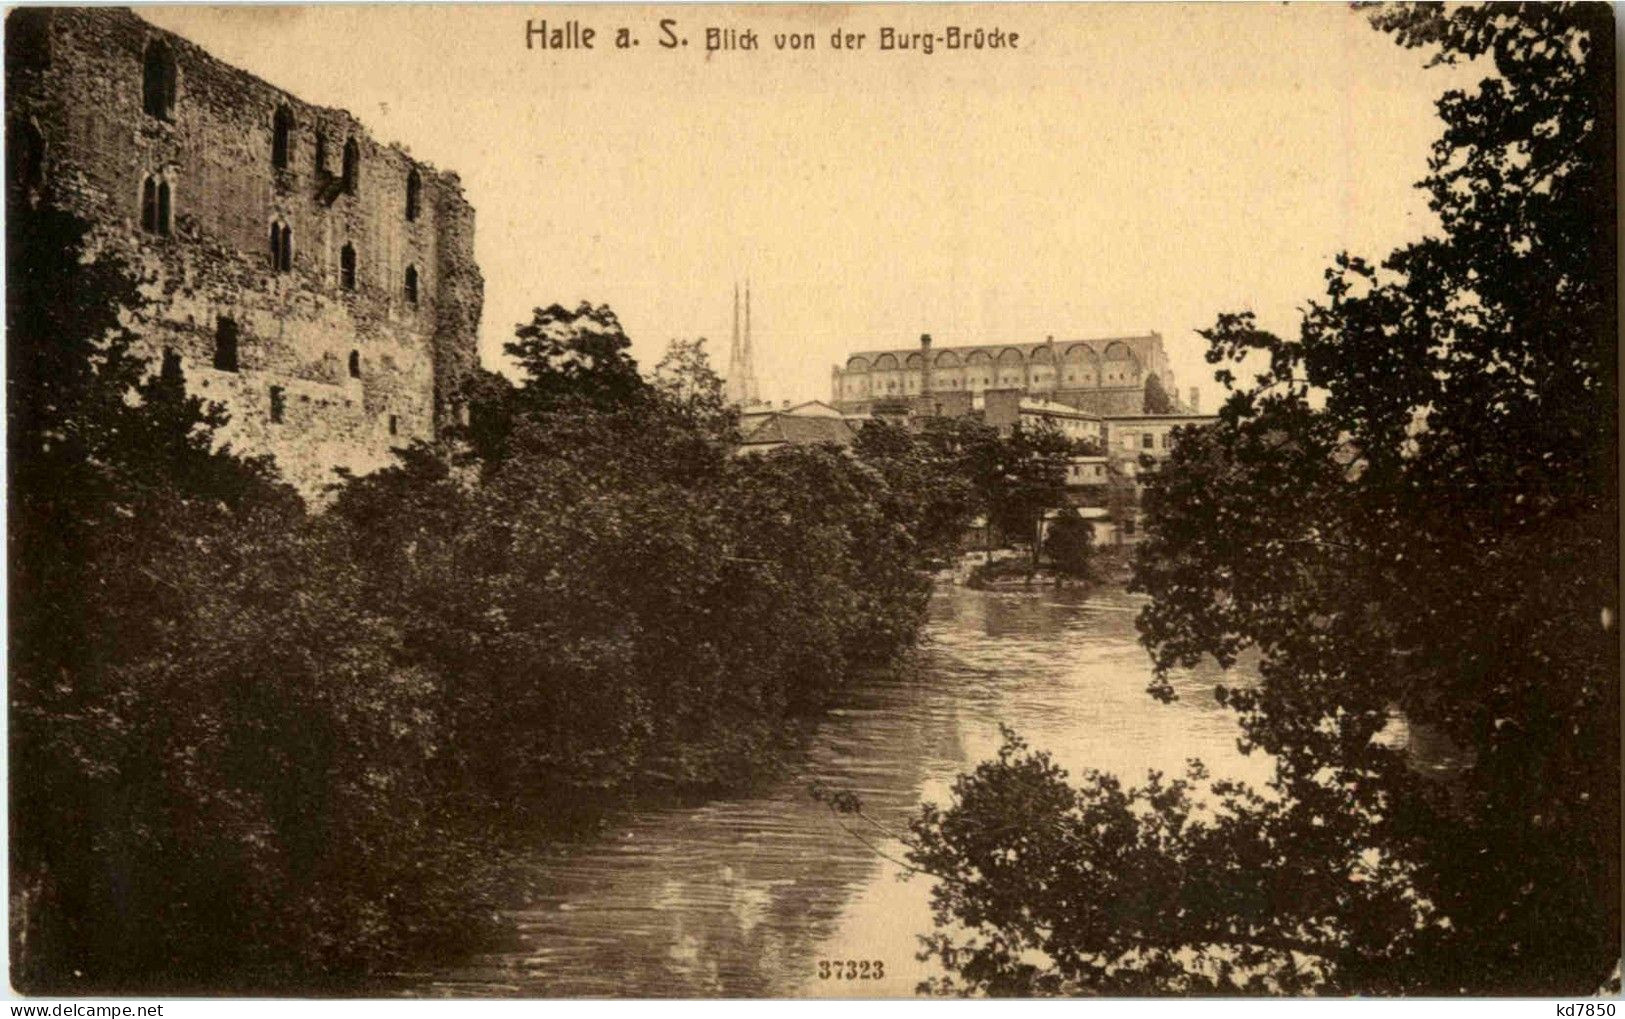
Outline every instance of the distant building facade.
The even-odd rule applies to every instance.
[[[192,394],[224,404],[232,417],[220,436],[243,454],[273,453],[285,477],[307,494],[318,493],[338,466],[362,473],[391,462],[390,451],[460,420],[478,363],[477,338],[484,284],[473,256],[474,213],[457,178],[373,140],[349,112],[310,105],[119,8],[13,8],[6,21],[8,199],[63,208],[89,221],[91,251],[114,254],[139,276],[148,305],[131,313],[129,323],[155,370],[162,359],[182,368]]]
[[[1109,459],[1105,456],[1075,456],[1069,461],[1066,478],[1066,485],[1069,490],[1082,489],[1086,490],[1107,484],[1109,476]]]
[[[1149,457],[1156,463],[1169,457],[1174,445],[1174,431],[1184,427],[1205,427],[1217,420],[1215,415],[1187,414],[1110,416],[1103,421],[1106,455],[1115,463],[1119,464],[1125,476],[1132,477],[1139,473],[1141,456]]]
[[[929,335],[922,336],[918,347],[853,353],[843,365],[832,368],[832,403],[847,413],[869,414],[887,406],[907,406],[915,416],[954,415],[958,407],[991,390],[1015,389],[1027,396],[1073,407],[1100,416],[1136,414],[1144,410],[1146,387],[1152,376],[1171,399],[1177,390],[1159,333],[1130,336],[1058,341],[1052,337],[1041,343],[981,345],[934,348]]]
[[[1053,428],[1068,439],[1099,445],[1103,443],[1104,429],[1100,416],[1069,405],[1031,397],[1019,389],[986,390],[979,398],[983,422],[998,431],[1001,436],[1008,436],[1018,424],[1025,429],[1046,426]]]

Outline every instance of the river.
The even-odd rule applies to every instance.
[[[996,753],[1003,722],[1074,773],[1093,766],[1138,781],[1149,768],[1178,773],[1189,756],[1201,757],[1215,775],[1264,781],[1269,760],[1237,752],[1234,716],[1214,702],[1211,689],[1223,676],[1215,665],[1175,676],[1180,700],[1164,706],[1145,693],[1151,666],[1132,625],[1142,599],[1118,591],[995,593],[952,587],[934,594],[923,648],[908,667],[874,681],[820,723],[799,770],[747,795],[698,805],[630,811],[614,819],[601,839],[541,852],[526,868],[535,894],[511,911],[512,934],[486,953],[410,979],[420,995],[578,997],[908,996],[936,967],[916,960],[917,936],[931,930],[928,877],[910,876],[850,834],[807,791],[813,781],[858,793],[866,812],[901,830],[923,801],[946,802],[953,777]],[[882,978],[850,981],[821,978],[819,960],[880,960]],[[881,841],[879,852],[900,858],[901,846]]]

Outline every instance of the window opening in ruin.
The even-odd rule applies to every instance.
[[[327,172],[327,140],[325,132],[318,132],[316,138],[314,149],[314,169],[319,176]]]
[[[156,221],[155,229],[158,234],[168,236],[171,231],[171,192],[169,182],[160,180],[157,186]]]
[[[359,352],[353,349],[349,354],[348,363],[348,370],[350,378],[360,378],[361,374],[361,362]]]
[[[220,317],[217,323],[215,339],[214,366],[217,370],[233,372],[238,371],[238,327],[236,321],[228,317]]]
[[[141,224],[143,230],[150,232],[157,232],[157,183],[151,176],[143,178],[142,191]]]
[[[162,354],[160,378],[168,382],[176,383],[183,381],[183,376],[180,356],[173,348],[165,347]]]
[[[276,109],[273,119],[272,164],[275,169],[284,169],[290,164],[291,151],[293,120],[292,114],[286,106],[280,106]]]
[[[342,182],[344,192],[353,195],[357,193],[358,186],[359,150],[356,141],[352,138],[347,140],[343,151]]]
[[[31,121],[14,121],[9,132],[10,140],[8,169],[11,182],[26,189],[37,188],[43,181],[44,149],[44,139],[37,126]]]
[[[270,400],[270,419],[272,423],[282,423],[285,417],[286,403],[285,389],[281,386],[271,386],[269,390]]]
[[[270,252],[273,268],[279,272],[291,271],[292,259],[292,228],[279,222],[271,224],[270,237]]]
[[[169,47],[162,40],[153,40],[146,48],[143,67],[143,108],[148,115],[166,121],[172,119],[176,93],[176,67],[174,57]]]
[[[407,221],[415,221],[419,218],[421,198],[421,179],[417,170],[413,168],[408,175],[406,190],[406,208],[405,213]]]
[[[391,414],[388,418],[388,430],[390,435],[394,436],[398,434],[398,416]]]
[[[356,254],[352,244],[346,243],[341,250],[341,284],[345,289],[354,290],[356,286]]]
[[[415,306],[418,302],[418,273],[414,266],[408,265],[405,271],[404,280],[404,296],[408,303]]]
[[[169,184],[158,177],[148,176],[143,179],[142,190],[141,226],[145,231],[162,235],[169,235],[171,227],[171,193]]]

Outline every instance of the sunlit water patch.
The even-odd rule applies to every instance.
[[[865,826],[861,842],[807,793],[811,782],[856,793],[878,823],[900,832],[925,801],[945,802],[954,777],[997,752],[1002,722],[1076,774],[1093,767],[1139,781],[1149,768],[1179,773],[1189,757],[1200,757],[1215,774],[1264,781],[1269,761],[1238,753],[1234,716],[1212,700],[1214,684],[1250,680],[1209,666],[1173,677],[1180,700],[1164,706],[1145,693],[1151,670],[1132,623],[1142,600],[1119,592],[990,593],[949,587],[934,597],[924,646],[912,667],[873,680],[821,723],[796,773],[745,796],[693,806],[638,810],[616,817],[604,836],[585,844],[539,851],[529,869],[535,895],[511,909],[512,933],[496,950],[411,979],[413,992],[426,995],[611,996],[907,996],[934,969],[914,959],[919,935],[930,931],[929,878],[902,879],[900,844]],[[880,961],[884,977],[850,981],[821,977],[821,960]]]

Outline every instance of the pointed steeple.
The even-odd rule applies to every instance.
[[[750,287],[747,277],[745,288],[743,334],[740,327],[740,296],[738,283],[734,288],[733,327],[728,372],[726,380],[726,392],[730,401],[747,407],[756,403],[758,399],[757,388],[753,365],[751,333]]]
[[[739,287],[736,281],[734,285],[733,302],[733,317],[729,359],[728,379],[731,387],[733,381],[738,375],[738,370],[741,358],[740,309],[740,294]]]
[[[745,287],[743,358],[742,366],[746,404],[752,405],[758,402],[757,384],[754,373],[752,332],[751,327],[751,300],[750,281],[747,275]]]

